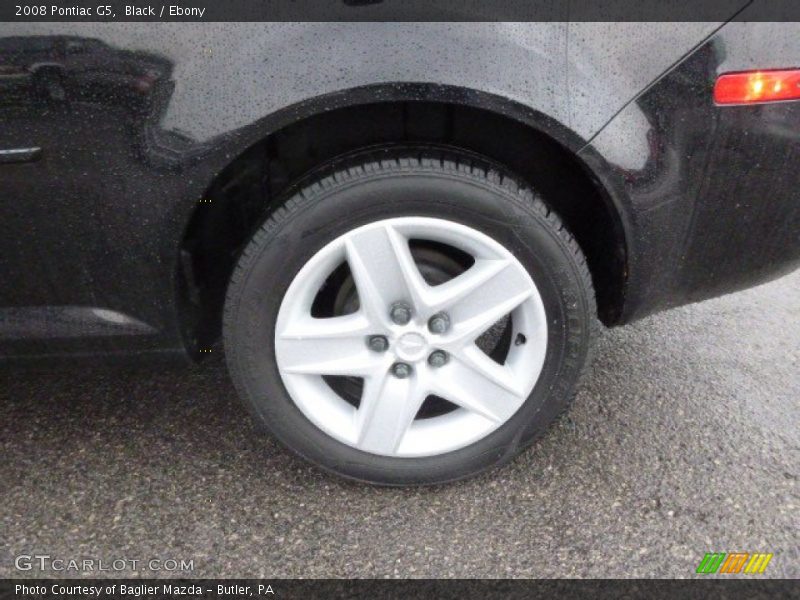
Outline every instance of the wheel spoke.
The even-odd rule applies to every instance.
[[[460,351],[456,356],[461,362],[488,381],[510,393],[516,397],[521,397],[522,393],[517,383],[513,372],[506,365],[502,365],[493,360],[477,346],[473,344]]]
[[[508,261],[501,259],[479,259],[468,269],[456,277],[438,286],[431,287],[427,299],[427,304],[433,312],[444,309],[448,309],[456,305],[474,292],[478,291],[495,277],[511,266]]]
[[[506,366],[497,364],[473,345],[459,354],[454,361],[442,370],[440,376],[432,379],[434,393],[459,406],[497,423],[504,422],[521,406],[525,399],[524,391],[520,387],[512,371]]]
[[[362,314],[357,314],[328,318],[308,318],[294,322],[287,326],[278,338],[277,343],[281,357],[281,369],[288,373],[300,373],[322,375],[340,375],[365,376],[373,372],[385,358],[370,351],[367,345],[367,336],[370,330],[368,321]]]
[[[355,281],[361,306],[371,321],[387,324],[389,308],[394,302],[410,302],[414,307],[419,308],[426,285],[411,255],[407,240],[390,226],[385,226],[356,232],[345,241],[347,260]]]
[[[415,457],[436,456],[468,446],[505,424],[523,406],[541,371],[547,345],[547,323],[545,310],[533,279],[512,252],[480,231],[455,222],[419,216],[387,218],[349,230],[322,247],[298,273],[281,302],[274,342],[277,364],[284,387],[300,411],[325,434],[355,449],[378,456]],[[513,311],[514,343],[509,346],[505,364],[498,364],[478,347],[480,335],[506,320]],[[337,305],[358,302],[356,313],[328,318],[311,316],[322,293]],[[347,388],[347,398],[327,375],[360,379],[361,398],[356,407]],[[430,394],[455,404],[459,409],[440,413],[436,407],[420,421],[414,420]],[[474,258],[470,267],[459,270],[459,254],[466,252]],[[353,279],[341,280],[342,260],[346,262]],[[429,277],[443,283],[430,286],[424,277]]]
[[[484,307],[471,318],[461,321],[457,321],[452,334],[442,346],[454,353],[459,348],[472,343],[481,335],[486,332],[489,328],[511,312],[531,296],[531,291],[521,291],[513,295],[494,300],[488,299],[484,301],[480,299],[473,303],[485,303]]]
[[[479,267],[464,283],[453,287],[454,300],[445,306],[454,325],[446,341],[446,348],[453,352],[471,343],[498,321],[510,313],[534,293],[529,279],[519,266],[511,265],[504,266],[493,264],[484,266],[479,262],[453,282],[469,274],[474,268]]]
[[[422,311],[426,306],[426,301],[425,297],[430,288],[422,276],[415,262],[407,239],[390,226],[386,226],[387,235],[393,249],[396,262],[406,287],[409,298],[414,306],[418,311]]]
[[[414,419],[424,399],[419,384],[415,378],[400,379],[388,376],[374,377],[366,379],[359,408],[356,414],[357,446],[361,450],[383,454],[395,454]]]

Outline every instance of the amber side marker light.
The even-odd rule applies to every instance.
[[[754,71],[722,74],[717,80],[714,87],[714,101],[718,104],[746,104],[793,100],[800,100],[800,68],[790,70]]]

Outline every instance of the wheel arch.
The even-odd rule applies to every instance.
[[[250,233],[279,204],[288,189],[301,178],[346,154],[385,144],[437,144],[478,154],[510,169],[532,185],[558,213],[577,240],[587,258],[597,294],[599,318],[610,326],[620,319],[626,283],[628,235],[622,205],[606,189],[578,154],[586,142],[563,124],[549,116],[507,98],[467,88],[417,83],[368,85],[321,96],[281,110],[236,133],[222,143],[202,198],[189,215],[181,240],[177,270],[178,290],[178,312],[187,346],[194,355],[218,336],[224,291],[238,252]]]

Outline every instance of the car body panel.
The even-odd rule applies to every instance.
[[[417,100],[463,104],[498,112],[545,133],[579,156],[594,179],[602,182],[619,214],[631,257],[620,324],[661,308],[729,290],[748,281],[732,258],[710,280],[700,255],[719,257],[724,247],[706,231],[721,196],[705,203],[700,188],[731,177],[736,136],[746,130],[758,139],[756,153],[735,168],[777,159],[776,172],[795,156],[797,105],[721,110],[710,104],[709,84],[717,72],[740,65],[770,66],[797,52],[797,38],[784,31],[781,53],[752,52],[759,39],[718,23],[539,23],[454,23],[28,24],[0,27],[1,149],[41,148],[38,159],[0,165],[0,358],[92,354],[182,353],[191,344],[179,315],[179,248],[186,226],[209,184],[238,154],[262,138],[300,119],[341,106]],[[796,206],[789,205],[794,178],[786,177],[773,204],[790,210],[786,231],[765,254],[772,259],[755,265],[765,255],[753,252],[746,273],[768,276],[793,263]],[[700,145],[713,126],[719,141],[703,158],[708,167],[687,175],[686,147]],[[771,228],[770,211],[747,204],[762,231]],[[58,320],[58,336],[40,336],[43,318]],[[109,318],[142,326],[121,326],[107,335],[83,333],[109,330]],[[678,109],[686,84],[694,104],[689,112]],[[740,223],[736,211],[728,210],[726,227]],[[772,129],[758,128],[761,114],[769,115]],[[664,269],[665,261],[683,261],[680,268]],[[43,59],[42,43],[54,49]],[[29,60],[22,39],[31,44]]]
[[[800,66],[799,28],[797,23],[730,23],[621,111],[579,154],[624,206],[620,212],[627,216],[629,277],[622,320],[629,321],[669,307],[700,300],[761,283],[796,268],[800,262],[800,174],[796,167],[800,158],[800,102],[784,102],[743,106],[714,106],[711,92],[716,77],[722,73],[755,69]]]

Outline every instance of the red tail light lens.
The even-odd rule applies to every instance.
[[[757,71],[723,74],[717,79],[714,89],[714,99],[717,104],[745,104],[792,100],[800,99],[800,68],[791,70]]]

